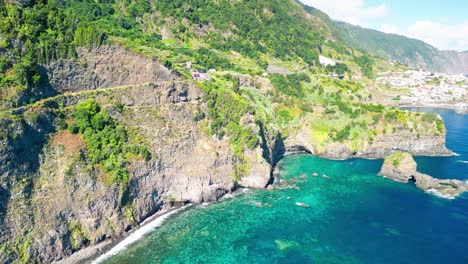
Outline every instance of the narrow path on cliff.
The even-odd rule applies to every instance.
[[[15,114],[19,114],[24,112],[33,107],[37,106],[41,106],[48,102],[51,102],[62,98],[79,96],[80,95],[86,95],[106,93],[113,91],[122,90],[128,89],[136,87],[143,87],[147,85],[153,85],[176,84],[186,83],[189,84],[194,82],[187,80],[180,80],[178,81],[165,81],[154,83],[150,82],[138,84],[121,86],[110,87],[102,88],[97,89],[63,93],[55,96],[42,99],[35,102],[31,104],[29,104],[15,108],[12,108],[0,111],[0,114],[11,113]]]

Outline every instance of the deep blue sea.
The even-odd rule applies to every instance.
[[[376,176],[383,161],[352,160],[344,161],[329,161],[306,155],[287,156],[280,164],[281,170],[280,177],[297,188],[269,191],[265,190],[251,191],[231,199],[207,206],[195,206],[170,217],[166,223],[120,253],[106,260],[105,263],[366,263],[370,264],[421,263],[457,263],[468,264],[468,194],[453,200],[442,199],[424,193],[411,184],[402,184]],[[456,115],[453,111],[420,109],[423,111],[436,111],[442,115],[448,129],[448,147],[461,156],[446,158],[417,158],[420,171],[439,178],[453,178],[468,180],[468,165],[462,161],[468,161],[468,116]],[[300,207],[296,203],[306,204],[310,207]],[[311,177],[315,171],[320,177]],[[308,175],[306,179],[299,178],[304,174]],[[329,179],[323,178],[323,174],[329,175]]]

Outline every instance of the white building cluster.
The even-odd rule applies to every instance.
[[[407,92],[400,96],[400,101],[403,105],[407,103],[416,104],[456,103],[465,100],[468,96],[468,78],[462,75],[452,75],[441,73],[433,73],[415,70],[406,70],[408,71],[392,72],[380,72],[376,83],[396,89],[405,89]]]

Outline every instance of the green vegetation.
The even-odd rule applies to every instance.
[[[248,149],[252,150],[259,145],[259,136],[257,133],[256,120],[247,120],[250,118],[254,119],[257,113],[254,104],[240,94],[235,93],[235,85],[227,86],[223,79],[217,82],[212,82],[204,83],[202,87],[205,94],[204,99],[207,105],[207,117],[210,121],[209,131],[211,135],[216,135],[218,139],[222,139],[226,136],[228,136],[232,146],[236,161],[233,178],[237,181],[241,176],[246,175],[249,171],[248,162],[244,155],[244,151]],[[246,122],[251,124],[245,125]]]
[[[90,240],[84,232],[80,223],[74,222],[68,222],[68,228],[70,232],[70,240],[71,244],[74,249],[79,249],[81,244],[87,244],[91,241]]]
[[[339,75],[341,75],[345,74],[349,70],[346,64],[342,63],[338,63],[334,66],[332,66],[330,65],[326,67],[327,71],[335,73]]]
[[[370,57],[366,55],[363,55],[355,59],[356,64],[361,68],[363,75],[369,78],[372,78],[373,76],[373,67],[375,62]]]
[[[375,56],[393,60],[403,64],[407,64],[414,66],[421,67],[421,58],[425,65],[424,68],[429,71],[443,71],[446,65],[450,65],[450,61],[454,61],[455,53],[442,52],[420,40],[412,39],[402,36],[394,34],[389,34],[348,24],[343,22],[334,22],[334,26],[339,35],[344,42],[351,47],[364,51]]]
[[[105,1],[83,0],[64,0],[60,1],[32,1],[28,6],[22,7],[8,1],[0,9],[0,53],[8,56],[1,56],[0,65],[0,83],[3,108],[26,104],[55,94],[40,67],[58,59],[76,57],[78,47],[95,48],[105,43],[118,43],[140,53],[155,57],[182,76],[189,77],[189,72],[184,69],[185,61],[193,61],[195,68],[224,70],[229,69],[252,74],[259,74],[265,69],[270,58],[300,63],[307,66],[318,65],[318,54],[321,48],[325,46],[342,53],[351,54],[343,45],[324,41],[327,32],[322,30],[324,22],[310,20],[304,21],[303,10],[293,1],[237,1],[223,0],[219,1],[197,0],[188,2],[183,0]],[[235,51],[242,57],[235,66],[231,59]],[[333,70],[340,74],[347,69],[344,64],[340,64]],[[249,62],[249,67],[245,67],[245,62]]]
[[[31,263],[30,247],[31,245],[32,239],[30,235],[27,231],[23,231],[23,237],[16,237],[14,241],[10,242],[8,242],[0,247],[0,253],[7,255],[12,254],[16,255],[19,264],[20,263],[24,264],[29,263]]]
[[[101,109],[96,101],[91,99],[86,101],[78,103],[73,115],[75,123],[71,123],[68,128],[70,132],[83,134],[87,147],[87,159],[93,164],[98,164],[101,169],[106,173],[106,183],[110,185],[117,183],[128,184],[129,176],[126,167],[129,159],[135,156],[148,160],[150,159],[150,154],[148,150],[145,146],[138,146],[129,143],[126,129],[122,126],[117,124],[108,114],[105,109]]]
[[[394,167],[398,167],[401,163],[401,162],[404,158],[411,157],[411,155],[407,153],[401,152],[397,153],[395,153],[386,157],[385,159],[385,163],[389,163],[393,165]]]
[[[286,95],[300,98],[304,96],[304,91],[302,87],[302,82],[310,82],[311,80],[309,76],[304,73],[299,74],[291,74],[286,76],[278,74],[272,75],[270,79],[272,83],[278,91]]]
[[[67,164],[60,164],[65,177],[72,179],[78,173],[86,173],[101,180],[108,188],[118,194],[118,213],[106,222],[112,232],[118,230],[114,217],[134,223],[141,218],[140,211],[133,202],[130,166],[152,158],[145,144],[146,139],[152,148],[173,145],[200,135],[193,124],[172,125],[172,117],[165,114],[193,110],[194,114],[192,120],[211,139],[230,144],[233,163],[232,177],[235,182],[250,174],[253,157],[263,150],[264,162],[271,162],[271,142],[276,139],[292,139],[296,136],[309,141],[314,151],[320,152],[333,143],[339,143],[358,153],[383,136],[422,137],[444,133],[444,124],[436,115],[412,113],[372,103],[371,86],[377,69],[387,68],[393,69],[390,63],[344,45],[332,21],[324,14],[308,7],[305,13],[298,1],[290,0],[218,0],[214,1],[204,0],[98,0],[0,1],[0,116],[4,129],[0,133],[0,138],[13,142],[22,136],[19,128],[48,128],[42,141],[46,144],[46,136],[67,129],[66,135],[83,140]],[[123,87],[61,94],[48,82],[47,67],[58,60],[76,58],[78,54],[108,44],[116,44],[161,63],[179,77],[174,83],[189,86],[190,103],[163,104],[160,108],[149,105],[136,105],[129,110],[116,98],[124,98],[130,92],[137,95],[141,86]],[[26,262],[33,262],[29,258],[31,236],[25,234],[15,242],[0,246],[0,251]],[[90,242],[92,235],[85,232],[79,222],[68,222],[70,244],[73,249],[79,249]],[[210,82],[191,82],[191,70],[213,69]],[[142,136],[161,135],[150,128],[146,120],[153,120],[164,128],[164,135],[150,141]],[[338,62],[336,66],[322,67],[318,62],[319,53]],[[269,64],[286,69],[284,74],[271,74],[267,72]],[[192,93],[194,83],[202,92],[201,100],[196,100],[197,92]],[[330,73],[343,74],[343,79],[331,77]],[[162,89],[156,99],[167,96]],[[357,75],[365,76],[357,81],[350,77]],[[19,183],[30,188],[31,184],[24,180]],[[159,89],[174,88],[164,83]],[[14,3],[20,2],[28,3],[23,8]],[[188,135],[188,139],[181,139],[180,135]],[[15,166],[8,160],[7,166]],[[80,101],[76,106],[70,103]],[[186,67],[188,61],[192,68]],[[169,195],[169,199],[178,200]]]

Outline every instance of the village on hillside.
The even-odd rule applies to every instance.
[[[439,104],[451,104],[466,108],[466,104],[468,96],[468,78],[463,75],[451,75],[443,73],[433,73],[420,70],[410,69],[409,70],[394,72],[379,72],[376,81],[377,83],[388,88],[402,91],[402,93],[399,97],[400,104],[420,105]]]

